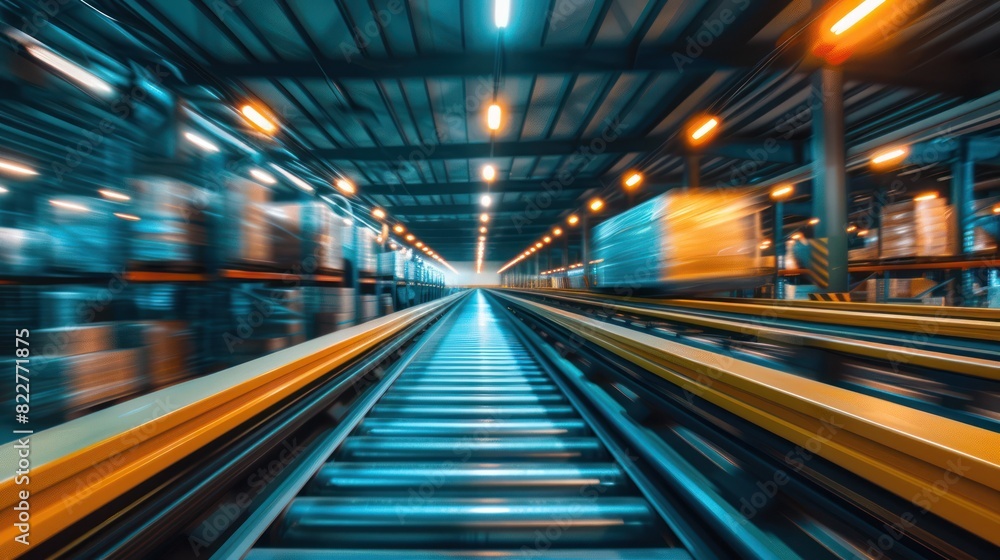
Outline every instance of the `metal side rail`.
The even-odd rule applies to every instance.
[[[418,332],[467,294],[460,293],[318,338],[223,371],[157,391],[31,435],[30,474],[31,534],[28,546],[13,540],[19,530],[9,521],[0,528],[0,557],[13,558],[23,555],[82,557],[71,548],[100,537],[101,532],[141,510],[154,517],[164,512],[137,504],[156,503],[156,494],[168,493],[176,487],[180,493],[195,494],[198,480],[177,479],[176,473],[189,463],[233,446],[257,445],[257,441],[234,440],[234,434],[253,434],[264,439],[276,430],[262,424],[269,415],[282,414],[281,422],[296,422],[296,410],[288,410],[288,403],[300,403],[303,395],[323,389],[345,368],[352,367],[387,345],[397,344]],[[13,469],[0,483],[0,502],[6,517],[20,499]],[[5,464],[18,464],[17,441],[0,447],[0,456]],[[222,457],[218,463],[220,469],[236,459]],[[103,546],[87,555],[105,555]],[[135,526],[146,524],[146,518],[135,522]],[[219,473],[210,472],[204,474],[209,479]]]
[[[699,349],[545,305],[505,292],[496,292],[499,297],[562,328],[582,340],[658,376],[694,396],[810,451],[904,500],[908,500],[920,511],[929,511],[995,546],[1000,545],[1000,537],[994,528],[1000,526],[1000,434],[829,385]]]
[[[478,290],[422,337],[418,346],[394,367],[328,439],[325,448],[310,455],[282,487],[274,489],[270,507],[216,553],[216,558],[246,557],[254,560],[316,558],[457,558],[510,557],[632,559],[687,559],[692,557],[630,472],[618,447],[602,438],[514,331],[509,317]]]

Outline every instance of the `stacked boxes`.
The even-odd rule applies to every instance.
[[[306,304],[314,312],[315,335],[322,335],[337,331],[354,325],[355,313],[355,300],[353,288],[338,287],[310,286],[304,289]]]
[[[204,262],[204,255],[207,245],[205,211],[212,206],[212,194],[183,181],[159,176],[134,178],[131,183],[135,191],[135,213],[142,220],[128,223],[132,233],[130,243],[131,252],[130,259],[135,262],[145,264],[188,266]]]
[[[116,232],[124,224],[112,214],[121,211],[117,206],[102,200],[84,197],[59,197],[59,201],[67,205],[63,206],[49,205],[46,223],[49,234],[49,244],[52,266],[55,270],[64,272],[103,273],[121,270],[124,264],[120,247],[123,237]],[[132,239],[132,245],[141,244],[141,239]]]
[[[942,257],[954,255],[957,244],[952,207],[943,199],[936,198],[921,200],[913,200],[886,205],[883,209],[881,233],[882,237],[882,258]]]
[[[227,213],[231,234],[221,239],[225,253],[222,259],[227,265],[259,267],[271,264],[270,226],[266,213],[267,205],[270,198],[270,192],[266,187],[247,179],[235,178],[229,184],[228,211]]]
[[[376,253],[377,245],[375,232],[365,226],[360,226],[355,229],[355,245],[354,249],[355,261],[354,265],[360,273],[371,276],[377,274],[378,264]]]
[[[227,350],[238,357],[253,358],[303,342],[306,338],[304,329],[302,288],[294,287],[278,287],[254,284],[242,284],[233,292],[232,303],[232,329],[223,335],[223,341]]]

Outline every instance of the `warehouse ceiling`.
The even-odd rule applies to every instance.
[[[514,0],[509,25],[501,30],[494,26],[491,0],[92,0],[61,4],[62,12],[24,22],[6,18],[8,23],[57,43],[83,42],[108,55],[107,68],[132,62],[151,70],[201,110],[244,134],[232,108],[247,100],[266,107],[282,126],[276,137],[253,140],[271,149],[268,157],[319,180],[331,193],[337,176],[353,180],[363,201],[381,207],[450,261],[474,261],[484,192],[492,193],[487,260],[507,260],[598,195],[613,209],[685,183],[685,159],[696,152],[704,186],[762,184],[808,171],[812,112],[821,100],[811,78],[820,64],[813,32],[836,3],[805,0]],[[844,59],[847,148],[871,146],[954,111],[957,134],[973,134],[989,143],[997,130],[997,100],[990,98],[1000,87],[1000,2],[961,0],[899,2]],[[695,116],[708,113],[722,119],[718,137],[695,151],[683,141],[683,132]],[[492,135],[484,114],[495,95],[504,112],[500,129]],[[644,174],[642,188],[629,198],[622,193],[621,180],[634,169]],[[946,178],[950,171],[936,160],[923,165],[922,182]],[[8,13],[41,13],[33,1],[6,2]],[[969,125],[969,103],[982,99],[986,117]],[[994,185],[996,157],[985,157],[982,181]],[[479,174],[487,163],[497,167],[497,179],[488,187]],[[857,178],[862,187],[880,184],[880,177]],[[52,131],[48,143],[58,146],[61,134]]]

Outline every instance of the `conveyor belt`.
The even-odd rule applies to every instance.
[[[387,557],[414,558],[442,552],[453,558],[468,555],[499,557],[689,558],[653,506],[630,479],[616,456],[599,438],[515,334],[507,318],[494,309],[481,292],[475,292],[441,323],[389,388],[287,508],[249,558]]]

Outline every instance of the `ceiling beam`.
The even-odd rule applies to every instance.
[[[574,156],[587,159],[603,154],[651,153],[656,152],[666,155],[684,155],[688,150],[670,136],[654,136],[634,138],[620,138],[610,141],[599,138],[576,140],[500,141],[492,144],[487,142],[346,148],[316,149],[309,152],[317,158],[333,161],[397,161],[404,163],[433,159],[484,159],[501,157],[536,156]],[[756,140],[734,138],[719,140],[699,149],[703,154],[734,159],[757,160],[763,158],[768,162],[800,164],[804,162],[803,147],[801,143],[774,139]]]

